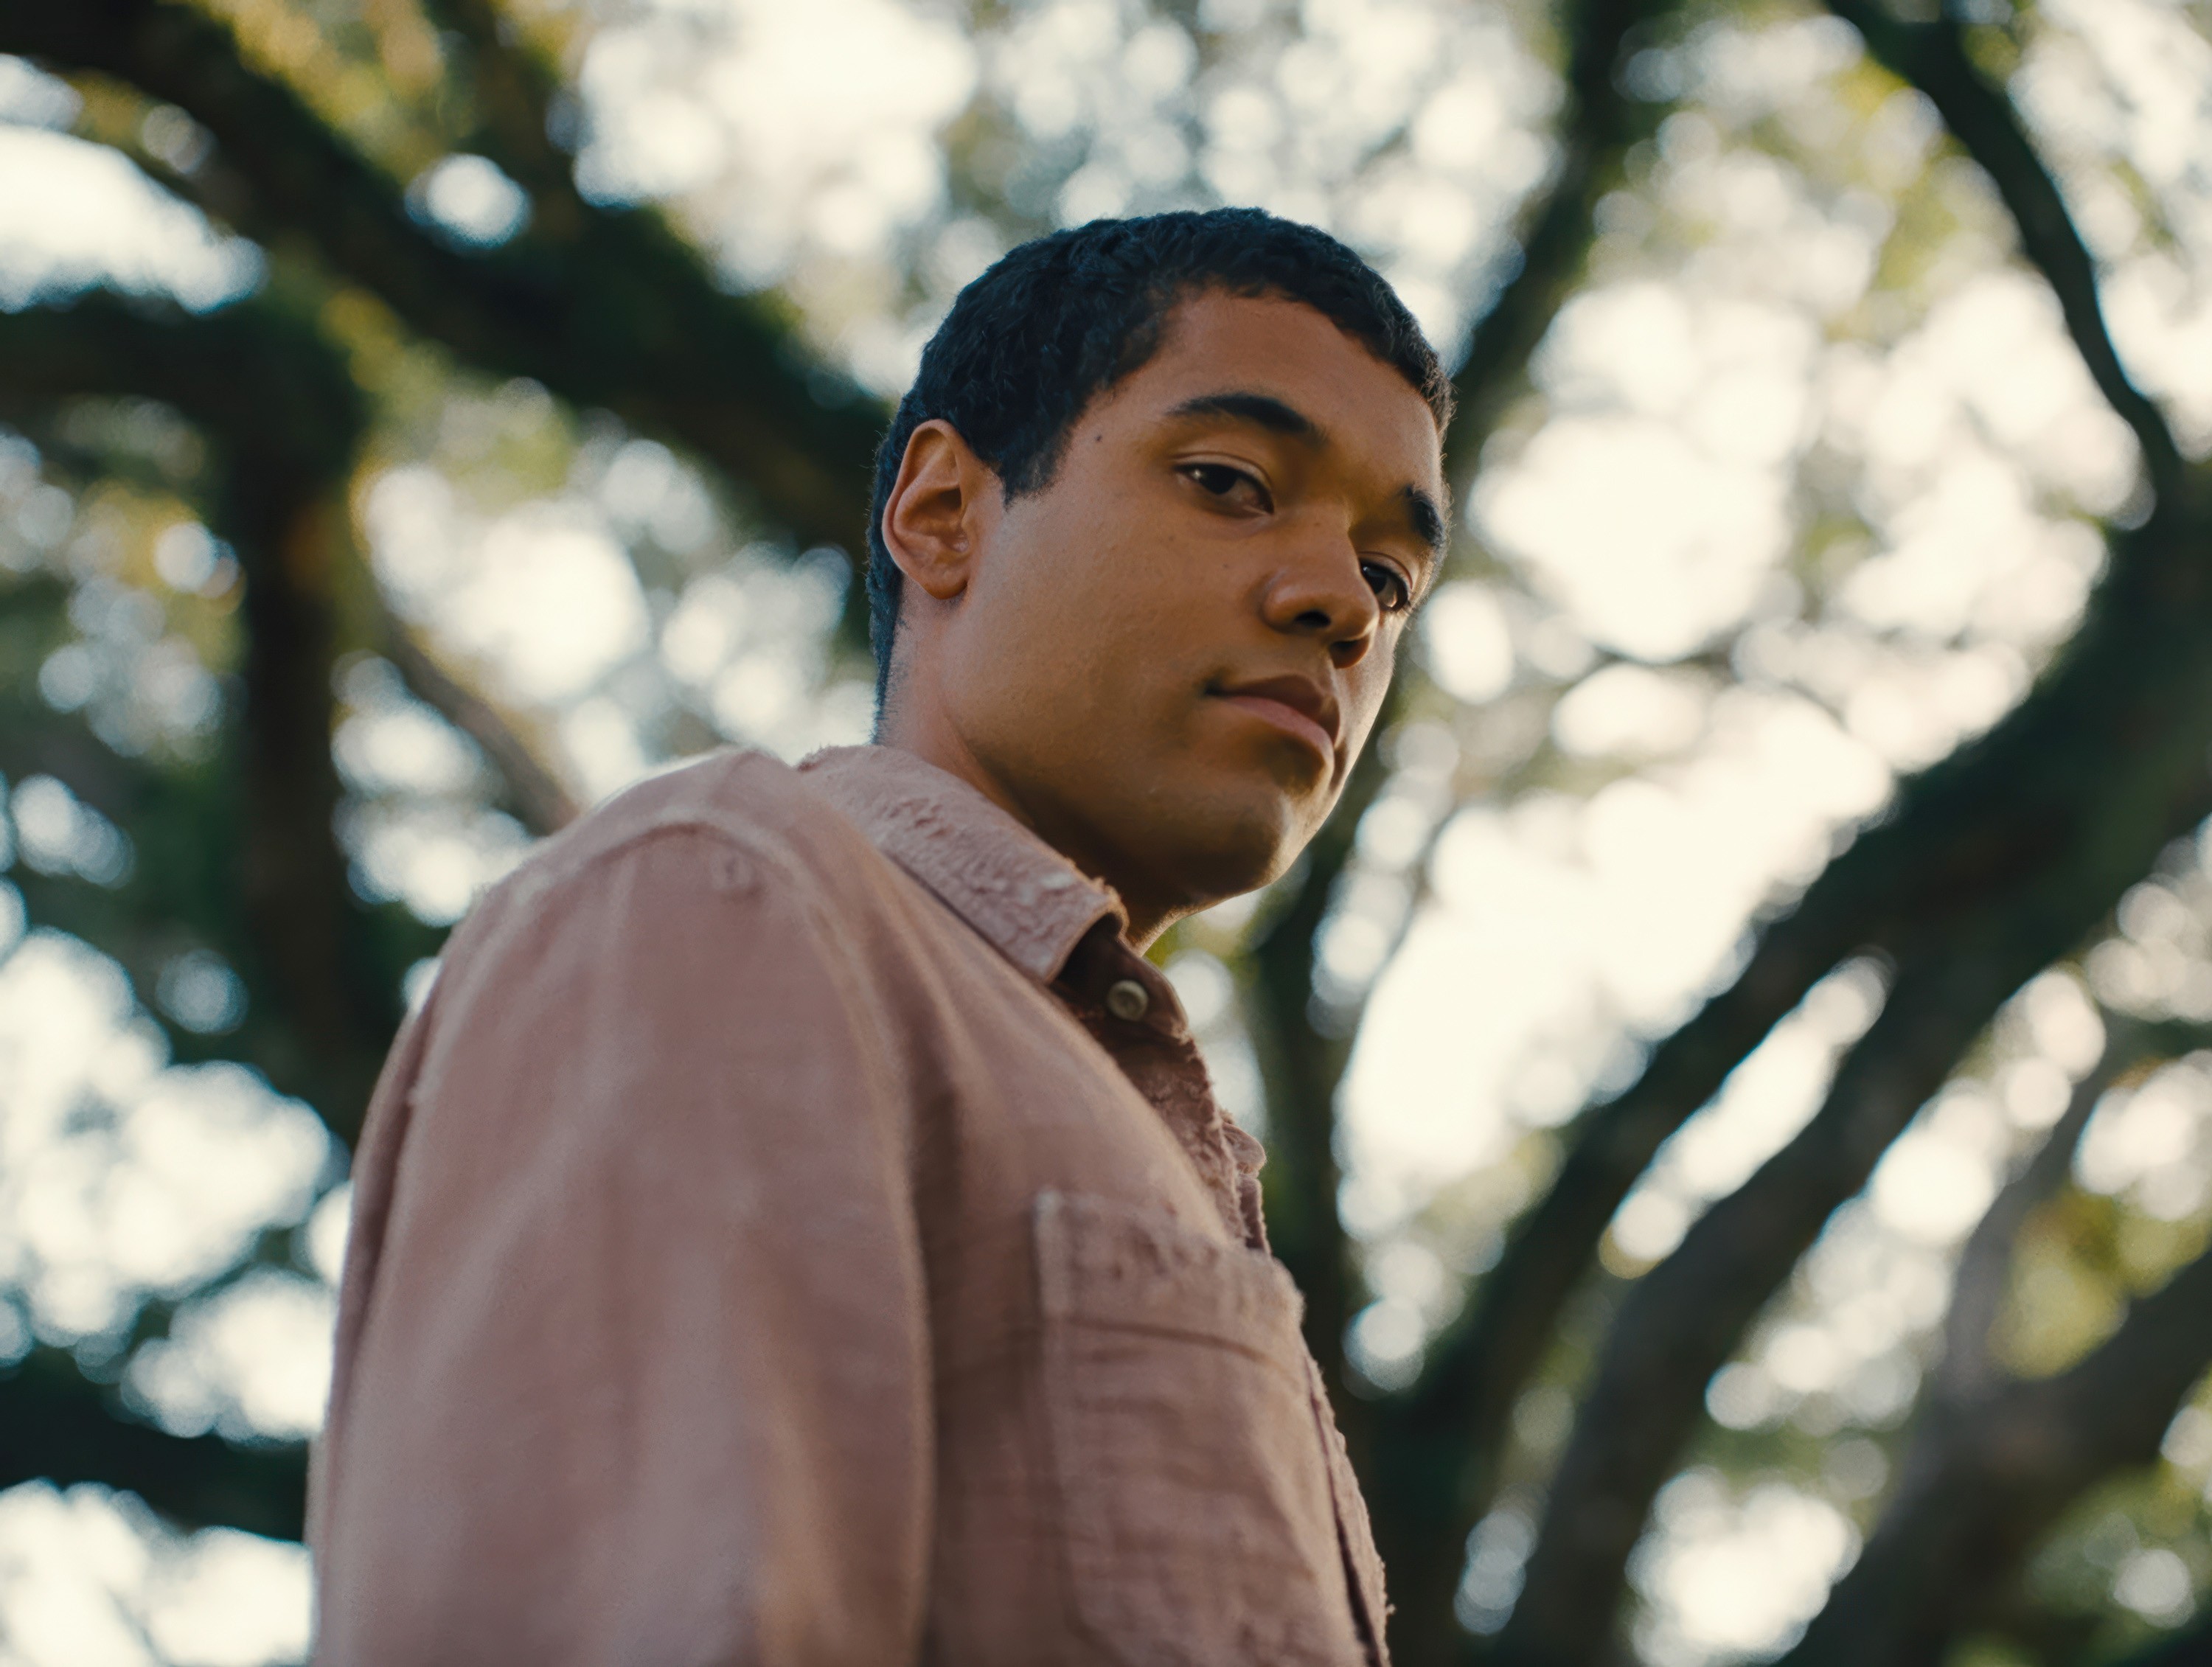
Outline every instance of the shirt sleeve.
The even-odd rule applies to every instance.
[[[319,1659],[324,1667],[707,1664],[893,1664],[917,1658],[925,1605],[932,1448],[925,1297],[908,1178],[904,1116],[852,950],[799,877],[715,828],[658,830],[495,911],[450,956],[417,1037],[397,1053],[362,1153],[331,1421],[316,1462]]]

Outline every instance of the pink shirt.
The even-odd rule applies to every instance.
[[[726,753],[641,785],[544,846],[455,933],[431,995],[394,1047],[362,1140],[331,1402],[310,1504],[324,1667],[899,1664],[1372,1667],[1382,1661],[1382,1583],[1361,1500],[1298,1327],[1299,1298],[1263,1237],[1255,1141],[1223,1117],[1170,984],[1121,940],[1119,903],[970,788],[904,752],[855,747],[788,766]]]

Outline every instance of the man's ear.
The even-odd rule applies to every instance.
[[[882,532],[886,548],[905,578],[939,601],[952,600],[966,589],[995,479],[955,429],[942,418],[922,423],[908,439],[896,482],[884,508]]]

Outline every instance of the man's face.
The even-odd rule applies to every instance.
[[[1081,414],[1049,486],[1008,502],[993,489],[969,493],[956,595],[908,594],[901,632],[919,625],[908,691],[935,705],[963,771],[1066,855],[1121,891],[1140,939],[1181,914],[1265,884],[1283,872],[1331,809],[1375,721],[1411,610],[1430,584],[1443,535],[1439,434],[1425,400],[1399,374],[1311,308],[1287,301],[1200,294],[1176,307],[1153,358]]]

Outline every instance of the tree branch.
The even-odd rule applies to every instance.
[[[1839,880],[1833,906],[1808,897],[1812,908],[1764,934],[1749,966],[1733,985],[1656,1048],[1637,1081],[1620,1096],[1583,1114],[1563,1165],[1548,1191],[1514,1228],[1498,1262],[1483,1279],[1462,1317],[1434,1343],[1423,1374],[1391,1415],[1377,1442],[1377,1469],[1402,1505],[1394,1525],[1407,1542],[1392,1547],[1389,1566],[1412,1612],[1413,1584],[1400,1570],[1420,1570],[1419,1591],[1443,1598],[1445,1618],[1462,1568],[1462,1542],[1492,1499],[1514,1405],[1553,1340],[1557,1323],[1615,1210],[1666,1138],[1717,1092],[1728,1075],[1825,972],[1850,954],[1861,935],[1850,922],[1861,888]]]
[[[529,832],[543,837],[557,831],[580,814],[580,808],[566,782],[525,739],[513,720],[489,698],[451,673],[401,620],[383,611],[381,649],[410,691],[477,744],[497,771],[510,806]]]
[[[67,307],[0,315],[0,390],[13,398],[42,403],[80,394],[158,398],[189,415],[215,440],[221,457],[207,520],[239,551],[246,581],[242,606],[245,702],[232,747],[245,809],[228,880],[248,928],[240,968],[258,996],[291,1020],[294,1056],[275,1073],[280,1086],[308,1099],[343,1137],[355,1129],[398,1015],[396,993],[374,976],[364,938],[367,913],[354,903],[332,824],[341,791],[331,751],[335,572],[349,549],[341,491],[366,415],[345,362],[311,322],[265,302],[202,316],[91,294]]]
[[[1403,706],[1395,687],[1331,818],[1305,850],[1298,879],[1256,934],[1245,958],[1250,973],[1243,1004],[1269,1110],[1269,1162],[1264,1172],[1270,1240],[1305,1298],[1304,1335],[1349,1427],[1363,1421],[1341,1395],[1345,1331],[1353,1307],[1353,1278],[1338,1204],[1340,1171],[1335,1150],[1336,1093],[1349,1058],[1352,1025],[1317,1027],[1312,1010],[1318,933],[1355,848],[1358,824],[1389,778],[1377,744]]]
[[[1938,1667],[1959,1630],[1972,1621],[2059,1518],[2088,1488],[2118,1468],[2151,1463],[2180,1402],[2212,1362],[2212,1251],[2207,1251],[2134,1307],[2110,1340],[2068,1371],[2049,1378],[2020,1381],[1967,1403],[1941,1408],[1914,1445],[1917,1457],[1876,1532],[1798,1645],[1782,1659],[1786,1667],[1853,1667],[1876,1661],[1899,1667]]]
[[[1504,1662],[1594,1660],[1608,1639],[1624,1566],[1652,1499],[1701,1415],[1704,1387],[1834,1208],[1863,1184],[1881,1154],[2011,992],[2086,935],[2167,843],[2212,813],[2203,751],[2212,739],[2212,590],[2192,565],[2207,529],[2176,514],[2154,519],[2157,534],[2125,545],[2069,659],[1992,735],[1907,785],[1893,820],[1868,835],[1815,884],[1799,915],[1769,931],[1771,944],[1845,880],[1872,901],[1865,936],[1896,954],[1897,979],[1882,1015],[1844,1059],[1823,1108],[1799,1135],[1691,1230],[1680,1248],[1627,1295],[1559,1472],[1520,1603],[1499,1644]],[[2150,749],[2119,760],[2116,734]]]
[[[114,757],[86,736],[65,759],[20,722],[4,729],[16,770],[35,758],[140,834],[143,872],[123,897],[79,882],[21,877],[36,915],[117,950],[144,987],[158,960],[137,922],[149,903],[177,905],[156,938],[197,927],[246,976],[252,995],[248,1051],[280,1089],[307,1098],[343,1137],[352,1134],[398,1014],[392,979],[371,946],[373,912],[354,903],[332,824],[341,792],[331,755],[337,567],[352,558],[342,491],[364,417],[343,360],[312,325],[264,302],[198,317],[92,294],[68,307],[0,314],[0,400],[47,405],[67,396],[125,393],[162,398],[198,423],[215,444],[216,482],[206,515],[237,550],[246,573],[244,700],[228,767],[167,774]],[[295,1539],[301,1534],[303,1451],[239,1447],[215,1437],[174,1438],[126,1416],[57,1351],[42,1350],[0,1384],[0,1486],[40,1476],[125,1487],[185,1524],[222,1524]],[[386,642],[416,686],[483,745],[520,806],[548,829],[574,815],[574,803],[487,703],[469,694],[409,638]],[[243,818],[232,807],[234,772],[243,788]],[[197,867],[221,851],[216,874]]]
[[[2000,1369],[1990,1354],[1990,1340],[2009,1285],[2015,1244],[2030,1213],[2065,1183],[2082,1134],[2108,1088],[2138,1062],[2133,1052],[2111,1037],[2118,1015],[2106,1014],[2108,1042],[2100,1060],[2074,1088],[2066,1109],[2027,1164],[2002,1187],[1960,1250],[1954,1281],[1952,1301],[1944,1318],[1942,1349],[1931,1386],[1936,1396],[1957,1404],[1986,1395],[2001,1379]]]
[[[1989,956],[1940,955],[1900,971],[1883,1013],[1844,1061],[1826,1103],[1806,1129],[1694,1226],[1676,1250],[1632,1288],[1623,1301],[1557,1474],[1521,1596],[1498,1644],[1503,1664],[1595,1662],[1606,1655],[1628,1554],[1640,1534],[1650,1502],[1702,1414],[1705,1385],[1836,1208],[1862,1187],[1877,1159],[2015,985],[2051,958],[2027,948],[2003,964]]]
[[[2123,1080],[2141,1075],[2154,1063],[2212,1045],[2212,1028],[2181,1021],[2148,1021],[2107,1010],[2102,1013],[2107,1039],[2099,1060],[2074,1089],[2066,1109],[2027,1164],[2001,1190],[1960,1250],[1934,1386],[1936,1395],[1961,1406],[1994,1390],[2004,1379],[1990,1355],[1990,1339],[2009,1284],[2014,1247],[2030,1213],[2066,1183],[2082,1135],[2106,1092]]]
[[[1875,1660],[1937,1664],[1956,1631],[1992,1601],[2039,1537],[2082,1489],[2118,1464],[2148,1458],[2139,1426],[2148,1423],[2151,1450],[2196,1374],[2182,1340],[2153,1335],[2160,1317],[2177,1322],[2186,1311],[2171,1301],[2139,1309],[2105,1348],[2118,1354],[2056,1378],[2023,1383],[1994,1364],[1987,1342],[2008,1284],[2014,1242],[2030,1211],[2066,1183],[2081,1136],[2106,1091],[2155,1060],[2175,1057],[2212,1042],[2206,1026],[2106,1013],[2107,1045],[2033,1159],[1999,1194],[1962,1249],[1945,1330],[1945,1348],[1900,1470],[1900,1483],[1866,1553],[1786,1660],[1808,1666]],[[2116,1425],[2071,1378],[2101,1384],[2150,1372],[2152,1396],[2130,1401]],[[2205,1341],[2196,1369],[2212,1363],[2212,1340]],[[2173,1398],[2160,1408],[2157,1384],[2169,1384]]]
[[[422,0],[426,17],[465,46],[465,70],[473,94],[476,127],[470,141],[528,190],[543,214],[549,207],[568,224],[591,210],[575,187],[569,157],[552,139],[554,103],[562,86],[556,74],[527,46],[520,27],[496,0]]]
[[[1509,403],[1523,388],[1528,362],[1584,272],[1598,202],[1622,181],[1628,149],[1655,129],[1664,106],[1640,103],[1624,95],[1616,82],[1625,45],[1634,29],[1673,12],[1677,0],[1579,0],[1566,9],[1567,52],[1562,112],[1556,125],[1559,151],[1550,179],[1524,218],[1511,277],[1471,332],[1467,351],[1454,379],[1457,405],[1445,447],[1449,477],[1462,492],[1475,473],[1481,449]]]
[[[2151,486],[2163,498],[2182,481],[2185,462],[2163,413],[2133,383],[2118,355],[2102,313],[2095,265],[2058,191],[2003,90],[1987,81],[1971,62],[1960,21],[1946,14],[1930,21],[1906,22],[1891,15],[1879,0],[1828,0],[1831,11],[1856,27],[1877,61],[1931,100],[1951,133],[1995,185],[2018,229],[2022,252],[2048,283],[2059,301],[2068,332],[2100,392],[2136,435]]]
[[[236,549],[244,569],[244,702],[224,764],[167,771],[114,756],[71,720],[2,727],[11,770],[48,768],[138,836],[140,870],[123,892],[27,873],[19,877],[35,916],[114,950],[145,989],[180,927],[217,946],[249,981],[248,1030],[232,1038],[283,1090],[308,1099],[343,1137],[351,1135],[397,1016],[394,970],[376,952],[377,913],[354,903],[332,825],[340,791],[331,753],[336,593],[353,553],[341,506],[364,415],[347,366],[312,324],[262,301],[201,317],[93,294],[64,307],[0,314],[0,405],[48,405],[68,396],[121,394],[161,398],[196,421],[213,442],[215,484],[204,513]],[[0,1384],[0,1486],[38,1476],[123,1486],[188,1525],[218,1523],[296,1539],[305,1468],[301,1449],[239,1447],[215,1437],[174,1438],[128,1417],[57,1351],[43,1350]],[[550,825],[574,814],[574,804],[490,709],[404,638],[395,646],[427,692],[483,746],[521,804]]]
[[[337,646],[338,598],[357,562],[342,504],[366,412],[343,357],[312,322],[262,301],[201,316],[94,293],[64,307],[0,314],[0,405],[47,403],[72,395],[143,395],[164,400],[198,424],[216,444],[216,483],[204,509],[210,524],[236,548],[245,569],[243,705],[232,750],[245,816],[219,843],[233,853],[232,870],[218,883],[241,910],[246,933],[223,949],[246,977],[255,1001],[292,1022],[262,1031],[261,1063],[279,1087],[308,1100],[349,1141],[398,1017],[395,983],[374,910],[355,902],[332,824],[343,794],[330,751],[335,708],[329,672]],[[385,649],[418,694],[479,743],[527,826],[550,832],[577,813],[570,793],[490,703],[465,688],[377,606]],[[183,894],[210,878],[197,873],[171,889]]]
[[[507,245],[471,253],[449,246],[411,217],[402,189],[336,137],[289,88],[246,66],[228,29],[179,0],[86,0],[60,7],[35,0],[0,0],[0,48],[112,76],[185,109],[213,134],[222,151],[204,201],[246,235],[279,248],[305,240],[331,267],[374,292],[415,329],[491,373],[532,377],[578,405],[609,407],[633,425],[684,444],[756,492],[767,513],[808,542],[864,551],[871,467],[884,413],[846,379],[813,361],[773,299],[726,295],[654,210],[596,207],[568,192]],[[480,61],[504,51],[495,35],[472,44]],[[507,157],[515,161],[517,124],[501,116]],[[545,187],[538,169],[522,182]]]
[[[369,940],[369,911],[352,900],[344,853],[331,831],[342,790],[329,749],[335,710],[330,682],[343,570],[357,566],[342,498],[366,412],[343,355],[310,323],[259,301],[202,317],[92,294],[70,305],[0,315],[0,403],[45,403],[76,393],[139,393],[173,405],[216,441],[218,479],[207,518],[237,549],[246,572],[246,702],[236,745],[246,804],[232,884],[249,932],[232,950],[261,1001],[295,1021],[265,1034],[272,1082],[307,1099],[349,1140],[398,1019],[393,979]],[[378,605],[382,648],[414,691],[482,747],[526,827],[549,834],[576,818],[575,798],[494,705],[456,679]]]

